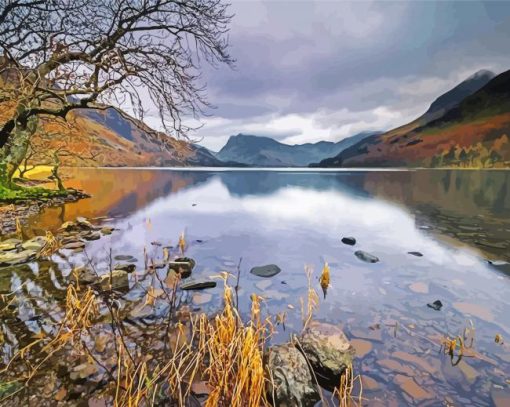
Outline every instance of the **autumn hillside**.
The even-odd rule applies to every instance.
[[[91,109],[75,111],[68,114],[67,121],[54,119],[42,119],[42,126],[44,135],[38,134],[32,142],[36,153],[31,160],[31,164],[35,163],[51,162],[51,151],[60,148],[64,148],[72,154],[63,154],[60,158],[63,165],[74,166],[220,166],[222,162],[217,159],[206,149],[183,140],[179,140],[154,131],[149,128],[143,123],[120,112],[113,108],[103,109]],[[12,111],[12,107],[4,105],[0,109],[0,123],[8,118]]]
[[[388,132],[368,138],[346,150],[337,156],[322,161],[319,165],[326,167],[457,167],[475,168],[510,167],[510,70],[491,79],[483,86],[457,103],[453,103],[447,98],[447,108],[438,109],[432,116],[426,114],[420,118],[406,125]]]

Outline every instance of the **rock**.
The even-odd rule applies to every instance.
[[[351,365],[355,353],[354,349],[343,332],[338,326],[316,321],[311,321],[300,337],[294,337],[294,341],[304,354],[315,373],[320,384],[326,388],[331,389],[339,383],[340,377],[347,367]]]
[[[264,277],[267,278],[272,277],[280,273],[282,271],[281,270],[277,265],[273,264],[269,264],[269,265],[260,266],[252,268],[250,271],[250,273],[260,277]]]
[[[342,243],[343,243],[347,245],[351,245],[352,246],[356,244],[356,239],[353,237],[344,237],[341,239]]]
[[[8,251],[15,250],[19,247],[22,242],[21,240],[17,239],[8,239],[1,242],[0,243],[0,251]]]
[[[354,253],[357,258],[363,261],[370,263],[377,263],[379,260],[379,258],[369,253],[359,250]]]
[[[118,263],[113,266],[114,271],[124,271],[127,273],[131,273],[135,271],[136,269],[136,265],[131,263]]]
[[[66,221],[68,222],[64,222],[61,226],[60,229],[68,231],[75,230],[77,229],[77,224],[71,221]]]
[[[102,230],[100,230],[103,235],[111,235],[112,233],[115,229],[113,227],[105,226],[100,229]]]
[[[76,220],[77,225],[82,229],[92,230],[94,227],[86,218],[82,217],[77,217]]]
[[[127,287],[129,287],[129,281],[127,272],[123,270],[113,270],[112,272],[101,276],[99,281],[102,289],[106,290],[112,289],[117,289]]]
[[[303,355],[293,344],[288,343],[286,344],[272,346],[269,350],[266,363],[266,368],[270,377],[267,387],[267,393],[273,405],[278,406],[312,407],[320,399],[317,387],[314,383],[314,379],[309,369],[307,361]]]
[[[437,300],[432,303],[428,303],[427,306],[437,311],[440,311],[443,305],[441,301],[439,300]]]
[[[43,236],[37,236],[33,238],[22,243],[21,246],[24,250],[28,250],[39,251],[44,247],[47,242],[47,239]]]
[[[66,244],[62,247],[65,249],[73,250],[77,249],[81,249],[85,247],[85,243],[80,241],[75,241]]]
[[[83,266],[81,266],[73,269],[70,275],[72,281],[78,281],[79,284],[93,284],[97,282],[98,281],[98,277],[94,272],[87,268]]]
[[[186,278],[191,275],[192,271],[196,264],[195,260],[185,257],[181,257],[183,258],[178,258],[171,262],[169,262],[169,271],[172,270],[177,273],[181,275],[182,278]]]
[[[416,251],[412,251],[408,252],[408,254],[418,257],[422,257],[424,255],[420,252]]]
[[[216,287],[216,283],[215,281],[203,280],[192,280],[181,285],[181,289],[184,290],[198,290],[203,289],[212,288]]]
[[[0,253],[0,265],[1,267],[5,266],[9,266],[21,264],[30,262],[36,258],[37,252],[33,250],[24,250],[19,252],[11,251]]]
[[[130,255],[116,255],[114,258],[114,260],[119,261],[123,261],[131,263],[133,263],[137,262],[137,259]]]
[[[420,386],[411,378],[403,375],[397,374],[394,378],[394,382],[406,393],[414,400],[418,401],[428,399],[434,398],[434,395],[425,389]]]
[[[91,241],[95,240],[99,240],[101,237],[100,233],[96,232],[91,232],[82,236],[86,240]]]

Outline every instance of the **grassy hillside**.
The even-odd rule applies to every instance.
[[[456,167],[477,168],[510,167],[510,70],[490,80],[487,84],[436,119],[425,123],[419,119],[382,135],[368,138],[346,150],[335,157],[322,161],[319,165],[329,167],[359,167],[363,166],[374,167],[391,167],[398,166],[421,167]]]

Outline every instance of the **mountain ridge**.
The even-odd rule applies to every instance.
[[[304,167],[321,157],[326,157],[331,154],[342,150],[357,142],[378,132],[363,132],[336,142],[328,141],[320,141],[316,143],[310,143],[290,145],[282,143],[270,137],[251,135],[239,133],[230,137],[225,145],[215,156],[223,161],[236,161],[243,164],[253,166],[272,167]]]

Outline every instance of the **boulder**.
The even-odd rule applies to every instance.
[[[355,354],[355,350],[339,326],[317,321],[311,321],[300,337],[294,337],[293,340],[296,345],[303,353],[307,359],[315,373],[317,379],[321,385],[330,390],[339,383],[340,377],[347,367],[351,366],[353,358]]]
[[[277,265],[273,264],[269,264],[269,265],[260,266],[252,268],[250,271],[250,273],[258,276],[267,278],[272,277],[280,273],[282,271],[281,270]]]
[[[122,288],[129,287],[129,281],[127,272],[123,270],[113,270],[112,272],[101,276],[99,281],[102,289],[106,290],[113,289],[118,289]]]
[[[357,258],[363,261],[370,263],[377,263],[379,260],[379,258],[371,254],[361,250],[359,250],[354,253]]]
[[[217,283],[215,281],[207,280],[192,280],[181,285],[181,289],[184,290],[197,290],[211,288],[215,288]]]
[[[169,271],[172,270],[177,273],[181,275],[182,278],[186,278],[190,276],[192,271],[196,264],[195,260],[185,257],[181,257],[183,258],[178,258],[173,261],[169,263]]]
[[[320,398],[318,390],[305,358],[301,352],[291,343],[273,346],[269,350],[266,361],[266,367],[269,379],[267,387],[268,400],[272,400],[272,405],[286,407],[312,407]]]

